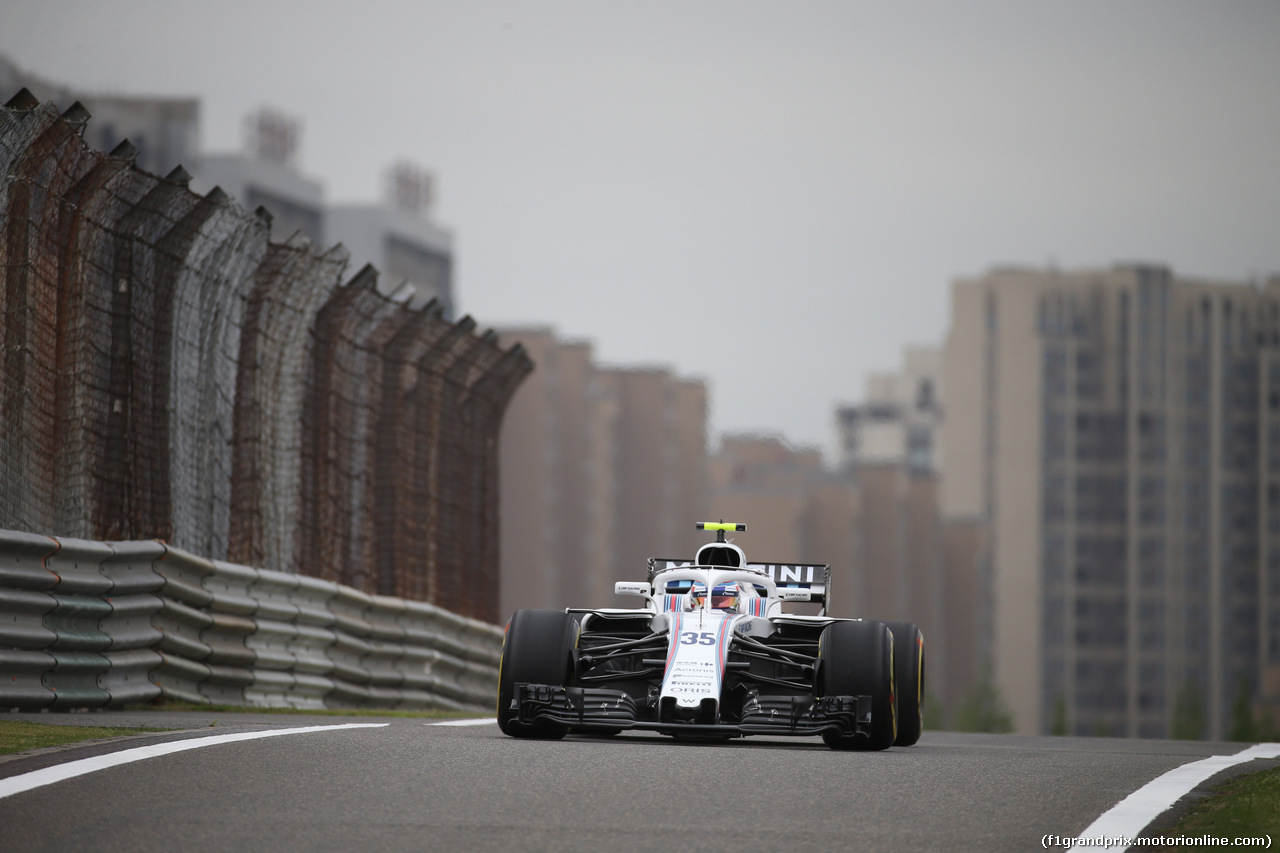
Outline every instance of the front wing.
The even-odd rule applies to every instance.
[[[817,698],[793,695],[762,695],[751,698],[743,706],[740,720],[735,723],[705,723],[671,719],[654,719],[648,708],[643,708],[626,692],[614,689],[518,683],[514,687],[511,710],[523,725],[540,720],[586,730],[644,730],[672,734],[741,736],[750,735],[815,736],[830,731],[845,737],[856,736],[868,737],[870,732],[872,696],[829,696]]]

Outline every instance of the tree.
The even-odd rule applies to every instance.
[[[1067,706],[1065,696],[1059,693],[1053,707],[1053,714],[1050,734],[1057,736],[1063,736],[1068,734],[1067,711]]]
[[[1247,675],[1242,672],[1239,676],[1235,699],[1233,705],[1231,727],[1227,738],[1232,741],[1245,742],[1256,742],[1261,739],[1260,726],[1254,717],[1252,703],[1252,690]]]
[[[960,731],[1004,733],[1014,731],[1013,715],[1002,695],[998,686],[991,680],[989,672],[985,672],[965,697],[956,713],[955,729]]]
[[[1199,686],[1194,679],[1188,678],[1180,690],[1175,707],[1172,728],[1172,738],[1183,740],[1198,740],[1203,737],[1204,719]]]
[[[1280,727],[1277,727],[1274,716],[1263,706],[1260,710],[1258,721],[1257,741],[1271,743],[1280,741]]]
[[[926,690],[923,702],[923,714],[924,724],[927,729],[938,730],[943,730],[947,729],[944,709],[942,704],[933,694]]]

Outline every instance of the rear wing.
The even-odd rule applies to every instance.
[[[745,569],[765,573],[778,587],[807,589],[810,593],[810,601],[823,604],[824,612],[829,595],[830,569],[829,564],[767,563],[748,562]],[[692,566],[693,562],[688,559],[648,558],[648,580],[652,582],[657,573],[673,569]]]

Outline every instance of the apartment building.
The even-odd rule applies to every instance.
[[[303,128],[300,121],[277,110],[261,109],[245,117],[242,152],[201,152],[200,147],[200,102],[198,98],[111,95],[83,90],[37,77],[0,55],[0,100],[6,100],[25,86],[41,101],[52,101],[65,110],[78,100],[94,119],[85,127],[86,142],[99,151],[110,152],[126,138],[137,150],[137,165],[146,171],[166,175],[181,164],[192,176],[191,189],[204,194],[217,185],[250,211],[262,207],[271,214],[271,239],[280,243],[299,233],[318,247],[340,242],[349,253],[352,273],[369,263],[380,271],[379,288],[389,295],[407,283],[414,286],[412,301],[419,305],[435,298],[447,320],[454,316],[452,233],[435,223],[431,215],[435,194],[435,176],[405,161],[394,163],[384,173],[384,198],[380,203],[331,205],[326,202],[323,182],[302,173],[296,166]]]
[[[613,595],[614,580],[644,578],[647,557],[692,554],[699,541],[693,524],[707,515],[707,394],[702,381],[677,377],[665,368],[602,367],[596,363],[590,343],[561,340],[549,326],[501,330],[504,347],[520,341],[537,366],[510,403],[500,438],[501,478],[501,598],[504,615],[523,607],[630,606]]]
[[[0,56],[0,102],[6,101],[24,87],[42,102],[52,102],[64,111],[78,100],[93,117],[85,129],[85,141],[96,150],[110,152],[126,139],[137,149],[137,165],[143,170],[164,176],[180,165],[192,172],[199,157],[200,122],[200,101],[193,97],[128,96],[90,91],[47,80],[25,71],[4,56]]]
[[[883,463],[906,466],[915,471],[938,473],[942,469],[941,449],[939,438],[943,413],[941,403],[941,349],[935,346],[909,346],[904,348],[900,370],[871,373],[865,378],[864,399],[860,404],[841,406],[836,409],[838,467],[845,470]]]
[[[298,159],[303,130],[301,120],[274,109],[263,108],[245,116],[242,125],[242,150],[227,152],[203,152],[193,172],[192,189],[203,194],[218,186],[248,210],[265,209],[271,214],[270,239],[275,242],[284,242],[297,233],[318,247],[335,242],[326,232],[325,221],[326,213],[323,183],[299,170]]]
[[[985,603],[976,643],[1013,710],[1018,731],[1165,737],[1187,721],[1188,705],[1201,709],[1191,720],[1204,737],[1223,738],[1239,683],[1243,680],[1260,706],[1274,706],[1280,689],[1280,280],[1261,285],[1178,277],[1165,267],[1136,264],[1076,271],[1003,269],[955,281],[943,369],[947,410],[942,445],[947,463],[939,497],[944,519],[982,529],[984,561],[978,571],[979,598]]]
[[[832,562],[832,557],[819,555],[809,541],[810,483],[824,474],[821,456],[815,448],[793,448],[780,436],[769,434],[728,434],[721,436],[718,450],[712,458],[710,467],[713,490],[710,508],[714,518],[747,524],[747,532],[737,536],[750,558],[760,561]]]
[[[271,215],[271,240],[281,243],[298,233],[318,246],[340,243],[349,254],[352,273],[371,263],[379,272],[378,287],[387,296],[411,284],[410,303],[416,307],[435,298],[447,320],[454,316],[452,233],[436,224],[431,215],[434,192],[434,176],[401,161],[386,169],[383,201],[365,204],[331,204],[326,200],[323,183],[299,171],[297,161],[302,132],[301,122],[276,110],[264,109],[245,117],[243,152],[207,153],[200,158],[191,187],[200,193],[219,186],[248,209],[265,208]]]
[[[382,274],[391,289],[407,282],[415,287],[415,299],[419,304],[435,299],[447,320],[454,318],[452,234],[435,223],[432,215],[436,177],[406,162],[399,162],[387,169],[384,175],[384,201],[376,204],[335,204],[327,206],[325,212],[325,232],[345,246],[357,264],[372,263]]]
[[[941,348],[910,345],[903,350],[899,368],[866,376],[862,402],[836,408],[838,469],[856,484],[859,508],[854,522],[857,533],[856,563],[861,584],[856,613],[877,618],[911,620],[921,627],[925,635],[929,661],[929,694],[941,702],[944,709],[956,709],[977,678],[977,651],[972,634],[979,614],[975,569],[980,539],[943,525],[939,504],[939,485],[944,473],[941,438],[945,422]]]

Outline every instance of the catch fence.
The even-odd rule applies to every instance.
[[[435,302],[420,307],[381,292],[372,266],[347,277],[348,258],[341,246],[322,251],[300,236],[272,244],[268,211],[248,212],[219,189],[198,196],[181,167],[162,177],[139,170],[128,142],[103,155],[81,139],[90,116],[77,104],[61,114],[22,91],[0,110],[0,297],[4,320],[0,333],[0,527],[98,541],[158,539],[207,558],[322,578],[369,593],[428,601],[465,616],[498,623],[497,438],[506,403],[533,365],[519,346],[504,350],[469,318],[448,322]]]

